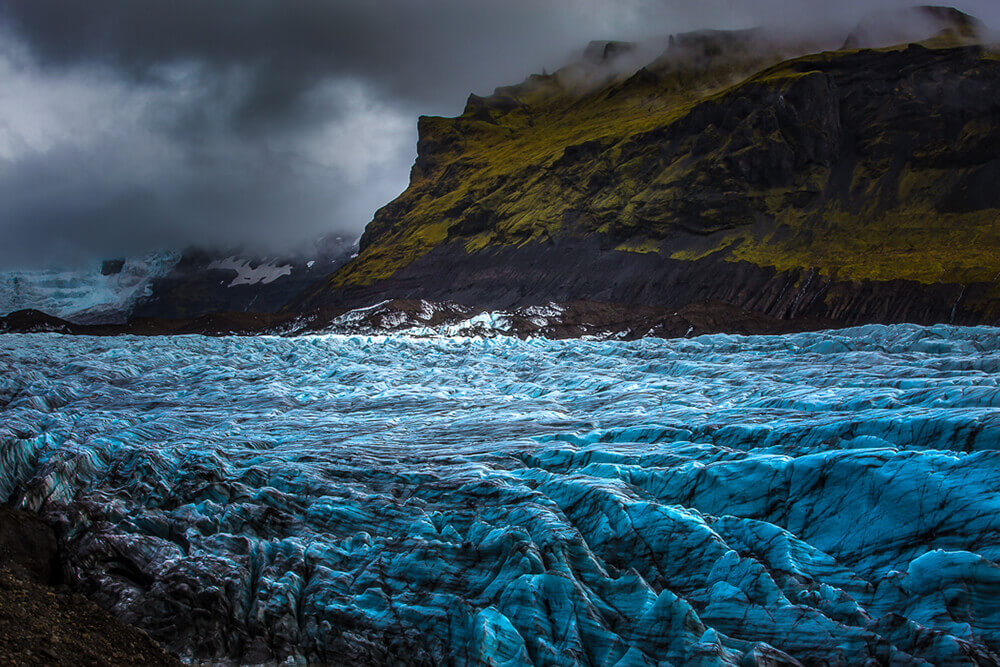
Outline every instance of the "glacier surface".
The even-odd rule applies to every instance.
[[[688,340],[619,342],[342,336],[229,338],[100,338],[37,334],[0,336],[0,499],[37,511],[58,524],[69,578],[92,597],[187,659],[245,663],[572,665],[997,664],[1000,653],[1000,340],[998,329],[899,325],[769,337],[705,336]]]

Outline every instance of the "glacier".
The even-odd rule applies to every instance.
[[[150,253],[143,257],[126,259],[120,271],[110,275],[103,275],[99,260],[83,266],[0,272],[0,315],[23,309],[35,309],[72,322],[84,324],[109,322],[122,323],[126,321],[137,304],[152,294],[153,281],[168,274],[182,258],[179,252],[163,250]]]
[[[0,499],[40,514],[57,527],[70,583],[186,660],[247,664],[725,665],[999,664],[1000,640],[1000,329],[897,325],[775,336],[710,335],[690,339],[621,341],[323,335],[293,337],[96,337],[37,334],[0,334]]]

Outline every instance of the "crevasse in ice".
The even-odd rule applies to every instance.
[[[1000,649],[1000,340],[992,328],[875,327],[771,337],[707,336],[689,340],[631,342],[410,339],[401,337],[95,338],[44,334],[0,336],[0,496],[59,521],[72,579],[100,602],[188,658],[247,663],[292,660],[345,664],[428,663],[516,665],[805,664],[994,664]]]

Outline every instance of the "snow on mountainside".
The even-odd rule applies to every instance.
[[[0,336],[0,500],[40,513],[60,527],[69,581],[188,660],[216,663],[600,665],[994,665],[1000,663],[1000,499],[1000,330],[903,325],[764,337],[717,335],[686,340],[625,342],[419,339],[385,336],[98,338],[41,334]]]
[[[356,250],[356,241],[340,236],[330,235],[317,240],[313,246],[294,253],[266,257],[228,253],[212,253],[194,249],[187,251],[170,272],[154,281],[150,298],[143,301],[134,312],[134,316],[173,319],[188,319],[221,312],[276,313],[301,292],[331,273],[348,260]]]
[[[255,267],[251,260],[237,258],[236,256],[230,256],[224,259],[214,261],[208,264],[208,269],[233,270],[237,274],[227,286],[232,287],[239,285],[269,284],[281,277],[291,275],[293,268],[293,264],[284,264],[278,265],[274,262],[261,263]]]
[[[396,333],[416,337],[469,337],[492,338],[500,336],[563,338],[620,339],[629,340],[646,337],[675,338],[724,331],[730,333],[782,333],[799,330],[792,327],[808,324],[807,328],[819,329],[829,325],[822,322],[789,323],[718,303],[703,302],[675,310],[633,305],[620,305],[581,301],[528,306],[503,310],[483,310],[452,302],[436,302],[425,300],[386,300],[369,306],[350,310],[327,321],[320,319],[275,328],[274,333],[307,333],[318,332],[351,335]]]

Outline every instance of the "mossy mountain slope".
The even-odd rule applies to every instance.
[[[867,321],[996,321],[1000,316],[1000,59],[994,50],[975,44],[968,24],[943,31],[926,42],[878,49],[842,49],[789,58],[811,45],[778,42],[761,32],[699,33],[674,38],[663,55],[626,78],[601,64],[630,54],[627,44],[587,50],[594,62],[497,90],[490,98],[473,97],[458,118],[420,118],[418,155],[407,191],[378,212],[362,238],[360,255],[301,301],[298,307],[349,308],[377,298],[450,298],[485,307],[580,299],[677,306],[699,299],[716,299],[779,317],[824,317],[847,323]]]

